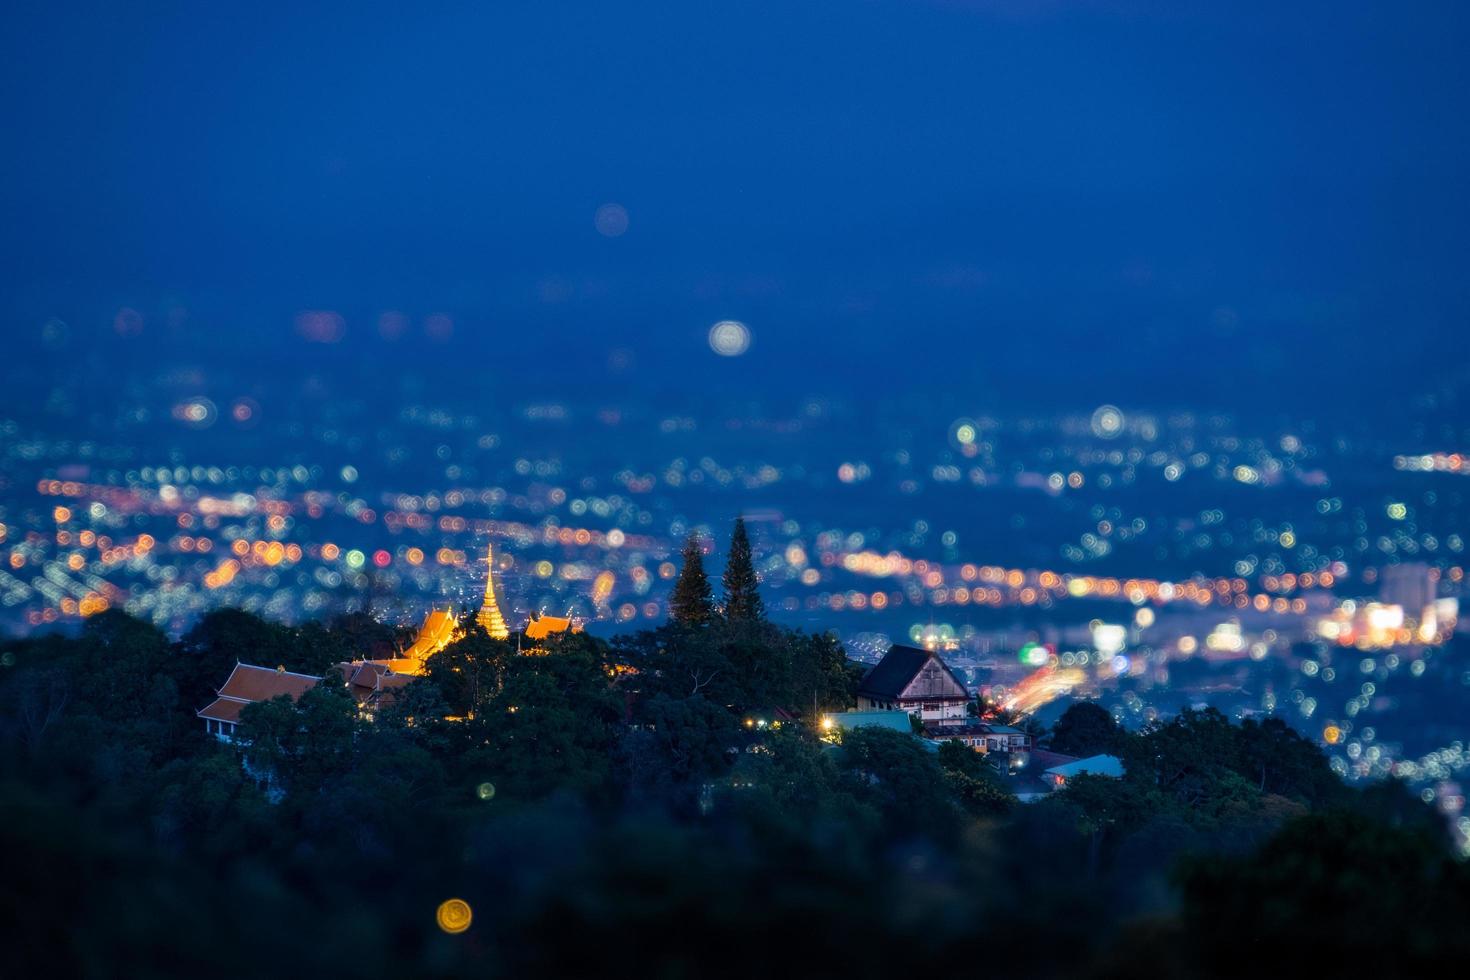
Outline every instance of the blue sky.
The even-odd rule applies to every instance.
[[[634,349],[651,371],[706,371],[705,330],[725,316],[749,322],[757,340],[742,364],[750,382],[784,386],[826,368],[834,379],[932,386],[937,377],[1001,393],[1049,382],[1080,399],[1232,402],[1244,376],[1303,391],[1344,377],[1416,384],[1461,372],[1465,358],[1446,357],[1470,314],[1470,136],[1467,127],[1469,8],[1457,3],[784,2],[775,3],[310,5],[26,4],[6,14],[0,110],[10,146],[0,158],[0,259],[7,270],[0,315],[20,338],[54,317],[103,334],[122,306],[141,311],[149,340],[211,353],[266,339],[291,344],[298,310],[340,310],[355,348],[372,357],[382,310],[452,316],[455,344],[558,350],[601,364],[610,349]],[[627,209],[628,231],[615,239],[598,234],[592,216],[609,201]]]

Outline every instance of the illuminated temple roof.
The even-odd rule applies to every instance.
[[[580,632],[580,628],[574,625],[570,617],[538,616],[533,615],[527,624],[524,631],[527,638],[533,640],[541,640],[551,635],[569,632]]]
[[[456,617],[448,610],[433,609],[427,616],[413,644],[403,655],[404,659],[424,660],[445,648],[454,638],[458,623]]]

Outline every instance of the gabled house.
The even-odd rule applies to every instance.
[[[857,691],[858,710],[866,711],[904,710],[928,726],[964,726],[969,719],[970,693],[960,679],[935,652],[895,644],[863,679]]]

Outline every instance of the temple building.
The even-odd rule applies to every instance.
[[[581,631],[580,627],[576,625],[570,617],[561,617],[533,614],[527,623],[524,632],[527,639],[534,641],[541,641],[552,635],[566,633],[576,633]]]
[[[237,663],[213,702],[195,714],[206,723],[206,732],[228,742],[235,740],[241,712],[249,704],[271,700],[284,694],[295,701],[322,681],[323,677],[287,671],[282,667],[273,668]],[[391,704],[397,694],[416,678],[414,674],[391,669],[392,661],[364,661],[338,662],[336,669],[357,705],[360,719],[372,721],[379,710]]]
[[[217,699],[195,714],[206,723],[206,731],[226,741],[234,739],[241,712],[246,705],[286,695],[295,700],[320,682],[321,677],[286,671],[283,667],[270,668],[238,663],[217,693]]]
[[[503,640],[509,637],[509,631],[498,604],[494,584],[494,566],[493,545],[487,545],[487,573],[483,600],[481,608],[476,618],[477,623],[484,628],[491,637]]]
[[[432,656],[440,652],[458,637],[459,631],[458,620],[450,610],[433,609],[429,613],[419,631],[413,644],[398,657],[386,663],[394,673],[419,676],[427,672],[426,662]]]

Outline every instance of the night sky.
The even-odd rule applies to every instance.
[[[11,5],[0,42],[0,255],[3,332],[29,351],[50,319],[67,322],[74,343],[116,344],[118,310],[129,309],[127,365],[180,354],[202,362],[264,352],[280,364],[321,355],[298,336],[300,310],[339,311],[346,328],[334,364],[500,351],[526,384],[601,377],[612,351],[636,357],[635,384],[745,383],[758,395],[805,389],[957,390],[979,403],[1023,400],[1345,411],[1398,403],[1436,385],[1465,383],[1461,338],[1470,308],[1469,8],[1460,3],[822,2],[774,3],[568,4],[187,4]],[[709,325],[728,316],[749,323],[756,342],[736,364],[718,361],[704,342]],[[610,202],[626,209],[626,233],[600,234],[594,215]],[[406,336],[385,341],[378,320],[389,309],[407,317]],[[435,313],[453,329],[424,332]]]

